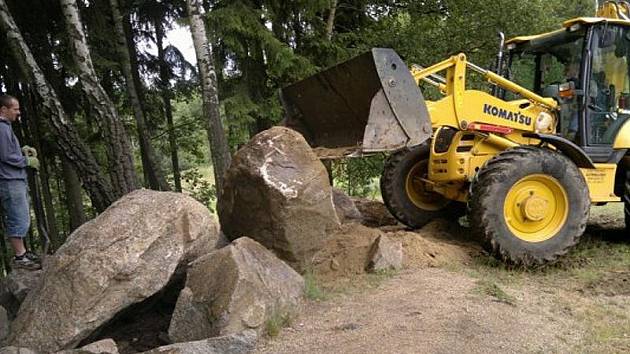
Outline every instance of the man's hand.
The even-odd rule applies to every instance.
[[[37,157],[37,153],[36,149],[27,145],[25,145],[22,149],[23,155],[28,157],[32,157],[36,158]]]
[[[27,167],[34,168],[32,169],[38,170],[40,166],[40,164],[39,160],[35,157],[30,157],[28,156],[26,157],[27,161]]]

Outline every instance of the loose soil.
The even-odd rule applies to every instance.
[[[374,228],[352,224],[344,226],[315,258],[312,273],[327,296],[322,300],[308,300],[296,313],[289,326],[276,337],[260,340],[257,353],[444,353],[462,352],[471,353],[502,352],[519,353],[544,352],[630,352],[630,235],[625,235],[622,210],[619,206],[607,207],[603,210],[594,207],[587,231],[580,246],[560,264],[539,270],[529,271],[509,269],[484,253],[478,241],[471,238],[468,230],[453,221],[437,220],[417,231],[411,231],[387,221],[382,204],[364,203],[358,208],[363,212],[368,204]],[[369,275],[362,273],[371,241],[382,234],[402,242],[405,253],[404,269],[398,272]]]

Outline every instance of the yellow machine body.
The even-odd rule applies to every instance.
[[[458,130],[447,151],[437,151],[435,145],[439,143],[439,139],[433,139],[427,182],[434,191],[454,200],[465,202],[467,198],[467,185],[486,161],[507,148],[522,145],[537,145],[542,142],[537,139],[523,136],[524,133],[556,134],[557,121],[557,103],[554,99],[541,96],[492,72],[484,70],[468,62],[464,54],[459,54],[430,67],[421,69],[412,67],[411,73],[418,82],[425,80],[436,86],[445,96],[439,100],[426,102],[435,136],[439,136],[440,130],[450,127]],[[615,177],[617,165],[596,163],[592,168],[582,168],[581,171],[589,187],[590,198],[593,203],[612,202],[621,201],[620,197],[614,194]],[[505,101],[482,91],[466,89],[466,76],[470,69],[482,75],[491,83],[524,97],[518,100]],[[627,121],[617,135],[613,145],[615,149],[630,149],[630,120]],[[479,124],[500,128],[500,134],[474,129]],[[445,72],[445,83],[437,83],[429,78],[441,72]],[[567,21],[566,25],[570,25],[590,20]],[[515,41],[531,40],[533,37],[519,37]],[[545,124],[535,124],[545,119],[550,120]],[[630,25],[628,21],[618,21],[626,25]]]

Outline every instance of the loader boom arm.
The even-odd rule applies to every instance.
[[[543,106],[551,110],[556,109],[558,105],[554,99],[543,97],[497,74],[482,68],[470,62],[468,62],[464,54],[458,54],[427,68],[423,68],[416,66],[412,66],[410,70],[414,78],[417,82],[424,81],[435,86],[444,94],[459,96],[465,89],[465,80],[466,70],[470,69],[484,76],[489,82],[512,92],[520,95],[536,104]],[[443,83],[435,79],[436,74],[446,70],[447,76]]]

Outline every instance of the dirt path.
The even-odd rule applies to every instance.
[[[479,267],[463,264],[452,264],[434,268],[412,264],[400,273],[379,280],[377,286],[369,286],[370,276],[364,276],[364,286],[351,286],[325,300],[307,302],[288,328],[283,329],[278,337],[261,341],[257,348],[258,353],[520,353],[552,352],[561,353],[586,352],[630,352],[630,269],[612,269],[589,275],[590,268],[576,273],[566,272],[547,274],[512,273],[488,268],[479,273]],[[602,282],[601,273],[613,279],[616,287],[614,292],[598,291],[598,282]],[[630,248],[620,245],[621,257],[630,256]],[[620,265],[627,268],[627,258],[622,259]]]
[[[422,269],[413,271],[406,271],[388,280],[380,287],[322,303],[310,303],[300,317],[293,321],[292,326],[284,330],[279,338],[259,346],[260,353],[364,353],[368,352],[391,353],[417,353],[421,352],[444,353],[462,352],[475,353],[500,352],[570,352],[574,344],[582,341],[584,333],[573,320],[559,318],[544,294],[529,296],[516,293],[516,306],[476,293],[476,279],[442,269]]]

